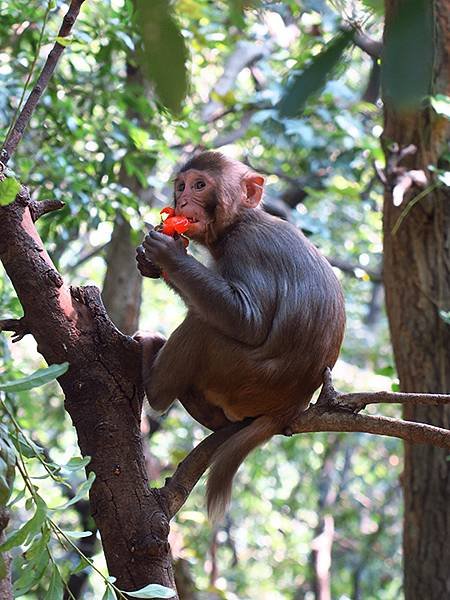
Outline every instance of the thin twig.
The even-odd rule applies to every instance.
[[[8,139],[17,119],[17,117],[22,107],[23,103],[29,84],[34,72],[35,68],[40,52],[43,38],[48,19],[53,1],[49,0],[46,11],[44,15],[43,23],[41,28],[38,42],[34,57],[26,80],[23,88],[21,96],[13,117],[5,139]]]
[[[430,394],[410,393],[379,391],[381,392],[368,393],[358,392],[360,393],[341,394],[334,400],[334,404],[338,407],[356,411],[360,410],[369,404],[391,403],[411,403],[427,405],[445,405],[450,404],[450,395],[442,394]]]
[[[398,218],[391,231],[392,235],[396,235],[397,232],[401,225],[403,221],[415,205],[424,198],[430,193],[437,187],[437,183],[433,183],[423,190],[413,198],[409,202]]]
[[[5,141],[0,152],[0,159],[4,165],[6,165],[16,149],[23,135],[25,129],[29,123],[33,113],[42,95],[45,90],[54,71],[61,55],[66,47],[57,41],[50,52],[39,76],[20,114]],[[85,0],[72,0],[69,9],[64,18],[58,34],[58,38],[63,38],[69,35],[80,11],[81,6]]]

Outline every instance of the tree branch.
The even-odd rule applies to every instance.
[[[286,428],[278,433],[290,436],[301,433],[325,432],[362,432],[399,438],[414,443],[425,443],[444,448],[450,449],[450,430],[429,425],[381,416],[355,414],[368,404],[379,403],[399,403],[412,402],[436,405],[450,404],[450,395],[387,392],[339,394],[332,385],[331,374],[328,368],[324,375],[324,381],[321,393],[316,403],[311,405]],[[179,465],[174,475],[166,480],[165,486],[160,489],[160,496],[164,500],[170,519],[176,514],[184,504],[192,490],[209,465],[214,452],[232,435],[250,423],[251,418],[219,429],[209,436],[193,449]]]
[[[442,406],[450,403],[450,395],[442,394],[431,394],[409,393],[379,391],[381,392],[368,393],[360,392],[362,393],[339,394],[334,401],[336,407],[350,410],[355,413],[363,409],[369,404],[392,403],[409,403],[431,405],[438,405]]]
[[[365,52],[372,57],[376,59],[381,58],[383,47],[383,43],[370,37],[370,36],[361,31],[357,31],[354,33],[353,40],[354,44]]]
[[[249,421],[245,420],[225,427],[211,434],[195,447],[178,466],[173,476],[167,479],[164,487],[160,489],[160,494],[167,504],[170,519],[177,513],[186,501],[193,488],[207,468],[214,453],[229,437],[247,425]]]
[[[367,415],[353,414],[346,412],[332,412],[324,413],[322,409],[314,405],[309,408],[292,423],[289,433],[292,434],[314,432],[361,432],[400,438],[408,442],[429,444],[439,447],[450,449],[450,430],[416,422],[412,422],[388,417]]]
[[[18,319],[6,319],[0,320],[0,332],[4,331],[8,331],[13,332],[12,343],[20,341],[23,337],[31,332],[30,328],[29,328],[24,317]]]
[[[39,101],[49,82],[65,46],[56,41],[53,47],[49,54],[35,85],[28,98],[17,120],[4,143],[0,152],[0,160],[6,165],[16,149]],[[77,18],[84,0],[72,0],[69,8],[64,18],[58,34],[58,38],[64,38],[68,36]]]

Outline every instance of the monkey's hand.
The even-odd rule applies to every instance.
[[[136,255],[137,267],[142,276],[152,278],[159,278],[161,275],[161,269],[150,260],[146,256],[144,247],[141,244],[136,250]]]
[[[145,236],[143,244],[145,258],[155,265],[157,265],[165,270],[169,269],[175,265],[186,256],[186,250],[182,237],[172,237],[152,230]]]

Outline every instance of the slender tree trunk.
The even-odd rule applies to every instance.
[[[119,212],[116,217],[113,232],[106,259],[107,268],[103,285],[102,298],[109,316],[121,332],[132,335],[138,328],[142,289],[142,277],[137,269],[135,257],[135,244],[132,238],[132,229],[125,217]],[[148,191],[144,189],[136,176],[129,176],[124,166],[122,166],[119,176],[120,183],[138,197],[141,205],[148,200]],[[144,84],[141,72],[128,61],[126,67],[126,85],[130,94],[138,88],[140,94],[144,88]],[[144,129],[146,125],[140,113],[128,108],[127,113],[127,118],[135,121]]]
[[[137,269],[135,257],[135,246],[132,242],[130,223],[122,215],[118,214],[114,226],[112,237],[108,247],[106,262],[107,267],[102,294],[102,298],[109,316],[120,331],[132,335],[138,328],[142,286],[142,277]]]
[[[384,278],[387,308],[396,363],[402,391],[450,393],[450,328],[439,313],[450,309],[450,196],[445,186],[434,186],[435,179],[428,169],[429,165],[439,165],[448,140],[448,122],[441,118],[430,108],[406,112],[397,112],[385,97],[385,128],[383,137],[386,157],[388,182],[384,202]],[[404,540],[405,595],[407,600],[442,600],[450,597],[450,463],[447,459],[448,453],[435,447],[405,443],[404,493],[405,497]],[[434,30],[433,93],[450,94],[449,81],[450,67],[449,0],[430,0]],[[450,428],[450,407],[436,407],[407,404],[404,411],[406,419],[425,422],[446,428]],[[423,190],[413,186],[399,206],[393,206],[393,189],[405,174],[403,169],[424,170],[430,184],[423,193],[424,197],[417,202],[417,195]],[[385,39],[397,10],[408,10],[408,0],[387,0]],[[417,151],[400,158],[401,151],[412,143]]]

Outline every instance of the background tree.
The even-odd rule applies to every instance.
[[[384,207],[384,277],[388,313],[395,358],[401,389],[405,391],[418,390],[448,393],[450,389],[450,333],[448,309],[450,304],[450,250],[448,242],[450,227],[450,198],[443,174],[448,165],[449,123],[443,112],[445,105],[448,112],[450,46],[447,23],[450,5],[447,1],[417,2],[386,1],[386,22],[384,38],[386,59],[393,67],[386,73],[384,98],[385,110],[383,139],[387,165]],[[404,546],[405,574],[405,598],[444,598],[450,586],[450,573],[447,567],[450,557],[446,533],[450,528],[450,512],[448,504],[450,469],[447,451],[407,444],[405,454],[404,490],[405,494]],[[449,428],[450,410],[410,405],[404,409],[405,418],[430,423]],[[432,98],[432,103],[418,104],[425,96]],[[415,179],[415,173],[423,175],[421,182]]]

